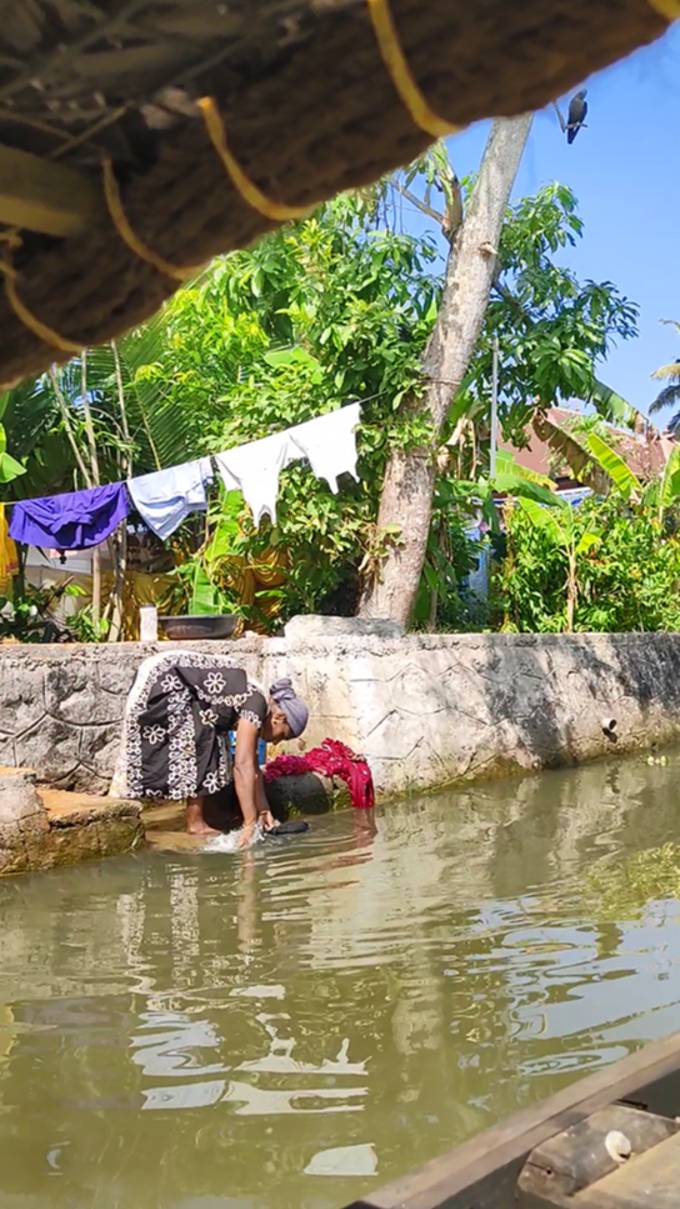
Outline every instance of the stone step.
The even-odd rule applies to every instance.
[[[140,805],[137,801],[107,797],[97,795],[57,790],[38,786],[38,795],[46,810],[50,827],[61,828],[87,825],[109,819],[140,818]]]
[[[1,767],[0,772],[0,876],[49,869],[59,865],[74,864],[84,860],[130,852],[143,843],[144,837],[140,802],[41,788],[36,783],[35,773],[30,770]]]

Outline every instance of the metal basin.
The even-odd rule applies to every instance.
[[[237,624],[238,618],[234,615],[217,616],[213,615],[194,615],[174,617],[159,617],[159,625],[162,631],[168,639],[178,641],[216,639],[227,639],[233,635]]]

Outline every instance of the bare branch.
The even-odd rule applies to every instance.
[[[444,229],[446,222],[445,215],[438,212],[414,194],[404,185],[395,179],[393,183],[395,188],[409,203],[413,205],[422,213],[426,216],[431,218],[435,221]]]
[[[568,126],[556,101],[553,101],[552,103],[558,118],[561,130],[563,134],[567,134]]]

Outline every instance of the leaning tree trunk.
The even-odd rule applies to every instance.
[[[407,624],[411,616],[425,559],[430,527],[438,442],[451,402],[462,384],[481,332],[497,264],[497,250],[507,206],[531,127],[532,115],[495,121],[487,146],[470,207],[451,247],[440,311],[424,357],[423,370],[426,388],[422,397],[409,405],[428,416],[433,432],[432,449],[393,452],[386,469],[377,524],[378,533],[393,534],[395,525],[401,532],[400,540],[385,542],[385,553],[379,572],[366,584],[359,609],[359,616],[387,618]]]

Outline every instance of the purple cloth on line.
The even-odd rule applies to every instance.
[[[105,540],[128,515],[129,501],[124,483],[113,483],[104,486],[51,496],[25,500],[13,505],[9,531],[15,541],[35,546],[63,550],[75,550],[96,546]]]

